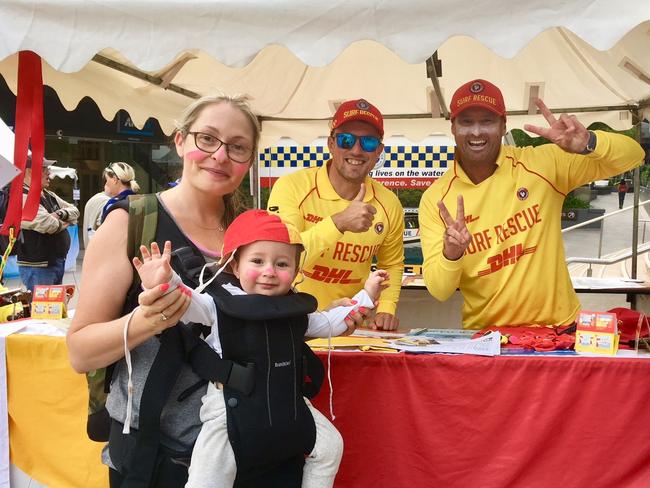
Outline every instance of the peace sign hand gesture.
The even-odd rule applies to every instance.
[[[561,114],[557,120],[541,99],[536,99],[536,104],[546,120],[549,124],[549,128],[545,128],[527,124],[523,125],[525,130],[546,138],[557,145],[565,151],[578,154],[582,152],[586,149],[589,138],[589,131],[578,120],[575,115]]]
[[[464,214],[464,203],[462,195],[458,195],[457,200],[457,215],[455,221],[451,216],[448,210],[441,200],[437,204],[442,218],[446,226],[446,228],[443,239],[443,253],[446,258],[450,260],[457,260],[462,256],[469,245],[472,238],[470,233],[466,226]]]

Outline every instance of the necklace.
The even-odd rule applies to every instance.
[[[193,219],[191,219],[187,216],[191,215],[189,211],[190,210],[182,199],[180,200],[171,195],[172,192],[162,192],[160,200],[163,205],[169,205],[169,207],[176,209],[180,221],[203,230],[224,232],[225,228],[222,222],[223,214],[219,219],[219,224],[215,227],[202,226]],[[163,197],[169,196],[169,200]]]
[[[223,232],[224,230],[224,228],[222,224],[221,224],[216,227],[206,227],[199,224],[195,222],[192,222],[193,225],[201,229],[206,230]]]

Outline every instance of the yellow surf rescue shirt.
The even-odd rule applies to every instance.
[[[319,309],[327,308],[334,299],[353,296],[363,288],[371,268],[373,257],[377,257],[377,267],[390,273],[390,286],[381,294],[377,311],[395,314],[401,288],[404,256],[403,245],[404,216],[401,204],[395,194],[368,176],[365,181],[366,191],[364,202],[373,205],[377,211],[370,229],[363,233],[339,232],[330,216],[346,209],[350,202],[340,197],[332,186],[327,173],[327,163],[320,167],[307,168],[282,177],[275,182],[268,203],[268,210],[279,214],[285,221],[294,225],[300,232],[306,252],[303,267],[304,280],[298,275],[296,286],[299,291],[311,294],[318,299]]]
[[[502,145],[497,161],[498,168],[490,177],[478,184],[472,182],[457,162],[424,193],[420,205],[420,226],[423,255],[423,277],[429,292],[439,300],[446,300],[458,287],[464,297],[463,328],[476,329],[491,325],[566,324],[573,322],[581,306],[572,285],[566,264],[560,223],[563,202],[568,192],[586,183],[616,175],[636,167],[643,161],[644,151],[632,138],[622,135],[596,131],[597,148],[587,156],[567,153],[554,144],[520,148]],[[472,241],[463,256],[454,262],[446,259],[442,252],[445,227],[437,207],[437,201],[442,201],[455,219],[458,195],[463,195],[466,225],[472,236]]]

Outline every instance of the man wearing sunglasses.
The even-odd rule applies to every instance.
[[[431,294],[439,300],[446,300],[458,287],[464,296],[463,327],[473,329],[494,325],[525,325],[536,324],[563,325],[572,323],[581,307],[566,268],[560,221],[563,201],[571,190],[588,182],[613,176],[636,167],[643,161],[644,151],[634,140],[627,136],[599,131],[588,131],[575,116],[563,114],[556,118],[540,99],[537,105],[548,124],[548,128],[525,125],[525,130],[544,137],[553,143],[534,147],[502,146],[501,141],[506,132],[506,109],[500,89],[486,80],[477,79],[464,84],[453,95],[451,105],[451,129],[456,141],[454,165],[424,193],[420,203],[420,232],[424,259],[423,272],[426,285]]]
[[[369,176],[383,151],[383,118],[378,109],[364,99],[346,101],[341,104],[333,117],[328,145],[331,157],[322,167],[310,167],[282,177],[274,184],[268,203],[269,211],[277,212],[300,231],[305,250],[303,270],[304,279],[296,281],[298,290],[315,295],[322,310],[336,299],[353,296],[361,289],[375,258],[377,267],[388,271],[390,284],[381,294],[372,327],[385,330],[394,330],[400,324],[395,314],[401,288],[404,256],[403,249],[403,209],[396,195]]]

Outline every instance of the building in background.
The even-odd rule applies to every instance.
[[[57,160],[59,166],[68,166],[77,170],[79,191],[79,208],[83,209],[88,199],[103,188],[102,172],[108,163],[116,161],[128,162],[134,168],[142,193],[154,192],[168,187],[168,183],[178,179],[182,165],[175,151],[170,146],[171,138],[163,133],[156,119],[149,119],[143,128],[139,129],[133,125],[127,112],[120,110],[112,121],[105,120],[94,101],[86,96],[73,111],[67,111],[60,102],[56,93],[50,87],[44,86],[45,152],[49,158]],[[0,76],[0,117],[13,129],[15,118],[16,98]],[[51,189],[67,201],[73,201],[72,180],[56,178],[51,184]]]

